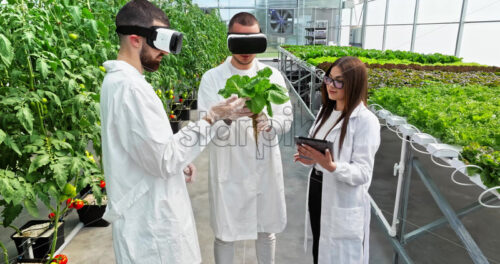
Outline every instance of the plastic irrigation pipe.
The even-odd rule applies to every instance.
[[[456,180],[455,177],[456,173],[462,169],[469,168],[476,168],[482,170],[483,170],[482,168],[476,165],[465,165],[460,167],[459,167],[455,169],[451,175],[451,179],[455,184],[463,186],[473,186],[477,184],[473,183],[463,183]],[[465,171],[464,175],[467,175],[467,172]]]
[[[487,208],[491,208],[496,209],[500,208],[500,204],[499,206],[494,206],[485,204],[482,200],[483,197],[486,193],[491,192],[495,192],[500,189],[500,186],[496,186],[486,190],[480,194],[480,196],[478,198],[478,202],[483,206]],[[496,195],[498,196],[497,193]]]
[[[401,151],[400,160],[398,167],[398,179],[395,203],[393,215],[392,224],[390,231],[391,236],[395,236],[396,232],[396,228],[398,221],[397,217],[398,219],[400,205],[400,201],[403,179],[405,169],[406,155],[407,144],[408,144],[406,140],[403,140],[402,143]]]
[[[395,230],[394,232],[391,226],[388,222],[380,209],[376,203],[371,196],[369,196],[371,205],[375,212],[379,217],[381,219],[382,223],[387,230],[389,235],[393,238],[396,234]]]

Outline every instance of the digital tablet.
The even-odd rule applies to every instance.
[[[295,137],[295,143],[298,144],[303,144],[308,145],[324,154],[325,154],[326,149],[329,149],[330,153],[332,153],[333,147],[333,142],[322,140],[304,137]]]

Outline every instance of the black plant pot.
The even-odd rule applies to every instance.
[[[27,239],[31,239],[33,254],[34,258],[42,259],[48,256],[52,245],[53,237],[52,235],[48,237],[35,237],[31,238],[21,237],[13,237],[17,234],[15,233],[11,235],[11,239],[14,240],[17,250],[19,255],[24,255],[24,251],[23,244]],[[61,221],[57,231],[57,235],[56,250],[64,243],[64,221]],[[26,224],[22,226],[20,230],[23,230],[31,226],[38,224],[46,223],[50,221],[44,220],[30,220]]]
[[[20,264],[30,263],[37,264],[44,264],[49,260],[47,259],[24,259],[24,258],[19,260],[15,263]]]
[[[82,189],[79,193],[80,197],[82,197],[86,195],[86,194],[91,192],[91,187],[92,186],[88,185]]]
[[[191,110],[195,110],[199,109],[197,107],[197,99],[186,99],[185,104],[188,108],[189,106]]]
[[[103,219],[102,218],[106,208],[106,205],[84,205],[81,209],[77,210],[78,215],[81,223],[82,222],[83,223],[85,227],[104,227],[109,226],[110,223]],[[83,200],[86,197],[82,197]]]
[[[181,109],[177,110],[174,111],[176,116],[177,116],[177,119],[182,120],[190,120],[190,109],[186,108]]]
[[[170,123],[173,133],[175,134],[180,130],[181,126],[181,125],[180,121],[170,121]]]

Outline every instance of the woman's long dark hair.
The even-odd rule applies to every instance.
[[[367,72],[365,64],[355,57],[345,56],[336,60],[325,73],[326,77],[330,75],[331,71],[334,67],[339,67],[342,73],[343,81],[343,88],[345,92],[345,105],[340,117],[339,117],[334,126],[338,124],[342,120],[344,120],[341,129],[339,145],[339,153],[341,151],[345,136],[350,116],[355,108],[362,102],[366,105],[367,99],[367,91],[368,87],[367,80]],[[336,107],[336,101],[329,99],[326,85],[323,80],[321,87],[322,99],[322,108],[318,116],[317,120],[321,120],[313,135],[314,138],[320,129],[328,119]]]

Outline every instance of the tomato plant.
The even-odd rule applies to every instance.
[[[80,207],[82,203],[72,199],[86,186],[90,185],[99,205],[102,200],[103,190],[100,182],[104,177],[100,164],[101,146],[99,103],[99,94],[102,81],[106,71],[102,64],[107,60],[116,58],[119,46],[118,38],[115,32],[115,18],[118,11],[127,1],[123,0],[107,1],[89,0],[85,1],[67,0],[57,1],[9,0],[7,4],[0,4],[0,121],[0,187],[1,225],[16,229],[12,224],[24,208],[34,217],[39,217],[38,200],[42,202],[54,215],[55,225],[70,207]],[[147,79],[159,90],[158,95],[164,103],[166,110],[171,111],[177,97],[185,92],[187,98],[198,87],[201,74],[215,66],[229,54],[224,48],[226,39],[226,26],[216,11],[206,13],[188,0],[152,1],[168,14],[173,28],[184,33],[184,44],[181,54],[166,56],[159,71],[147,75]],[[54,253],[56,242],[54,238],[50,256]]]
[[[103,177],[98,158],[94,160],[87,158],[86,151],[90,143],[98,156],[100,156],[99,89],[104,73],[98,68],[104,61],[117,53],[117,37],[110,33],[108,25],[114,25],[114,16],[123,3],[94,1],[11,1],[7,4],[0,4],[0,95],[0,205],[2,209],[1,222],[4,227],[10,226],[24,208],[34,217],[39,217],[38,201],[42,202],[49,210],[56,225],[68,208],[60,205],[66,200],[73,198],[78,191],[89,184],[98,187],[94,179]],[[55,250],[56,239],[53,239],[50,257]],[[57,239],[57,228],[53,236]],[[96,198],[102,194],[96,193]]]
[[[156,72],[147,74],[148,79],[155,89],[160,89],[161,94],[157,93],[164,104],[165,109],[168,111],[174,110],[176,101],[181,95],[183,100],[193,97],[200,84],[202,74],[214,67],[218,66],[220,61],[224,60],[230,54],[226,46],[227,30],[227,26],[221,19],[217,10],[213,10],[209,12],[203,11],[189,0],[170,0],[168,1],[153,1],[156,5],[165,11],[171,23],[171,27],[183,33],[184,34],[183,45],[181,53],[177,55],[170,55],[163,58],[161,68]]]

